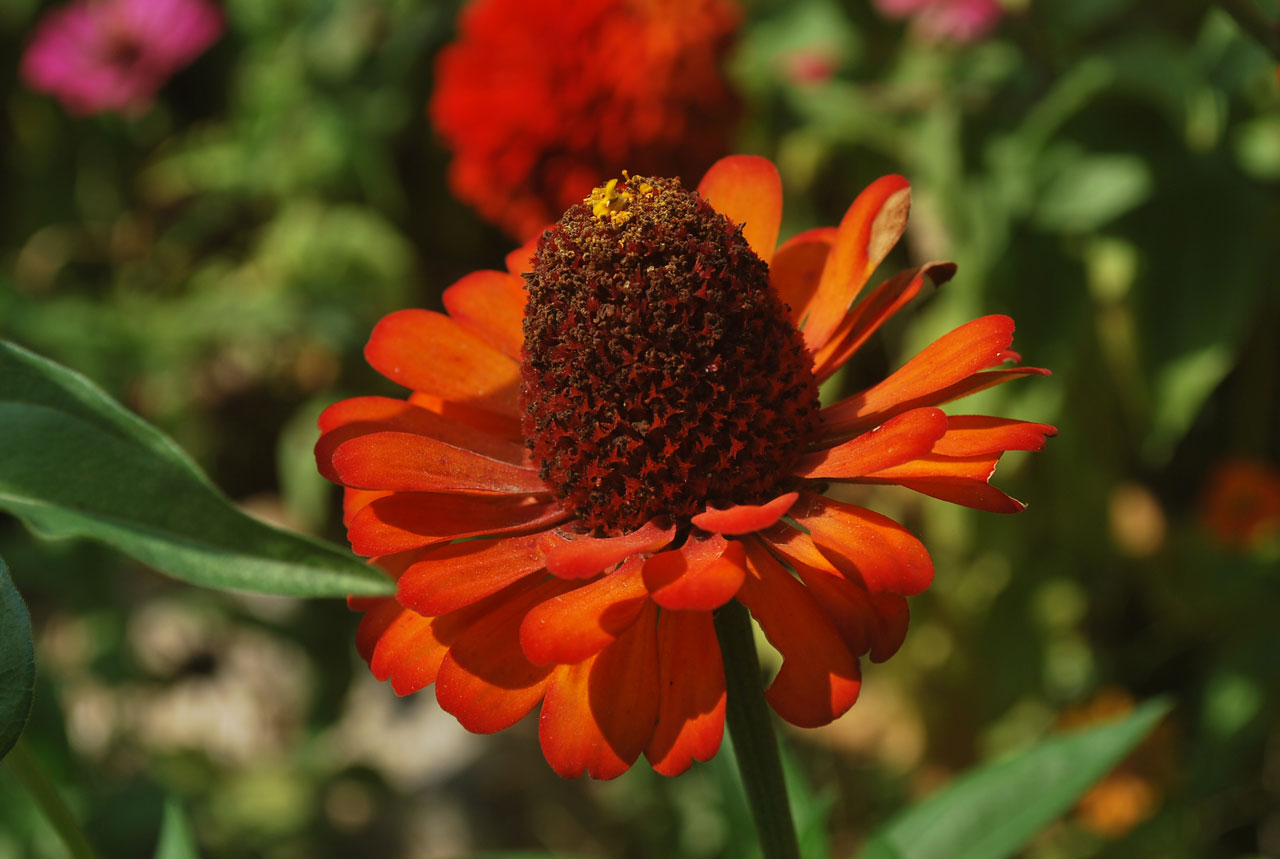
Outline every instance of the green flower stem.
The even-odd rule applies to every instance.
[[[36,756],[21,737],[4,759],[38,807],[42,814],[64,843],[72,859],[99,859],[70,810],[63,801],[54,784],[42,767]]]
[[[1280,23],[1269,20],[1253,0],[1218,0],[1218,5],[1235,20],[1237,26],[1268,51],[1275,58],[1280,60]]]
[[[758,832],[765,859],[798,859],[799,851],[770,711],[764,696],[749,613],[746,608],[735,600],[721,608],[715,615],[715,624],[725,667],[727,694],[726,716],[740,772]]]

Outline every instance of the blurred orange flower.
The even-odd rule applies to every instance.
[[[726,152],[738,112],[738,103],[721,72],[721,65],[739,22],[739,8],[727,0],[477,0],[461,14],[459,39],[440,53],[429,111],[434,126],[454,157],[447,176],[453,193],[518,240],[527,239],[623,166],[644,173],[693,178]]]
[[[926,548],[902,526],[879,513],[823,496],[830,483],[897,484],[951,502],[993,512],[1017,512],[1024,506],[987,482],[1005,450],[1041,450],[1051,426],[979,415],[947,415],[937,406],[1042,369],[1019,367],[1008,316],[980,317],[943,336],[880,383],[820,410],[815,391],[925,285],[950,279],[953,263],[929,263],[897,274],[852,303],[906,228],[910,187],[900,176],[884,176],[858,196],[838,227],[810,230],[776,247],[783,199],[777,170],[763,158],[736,156],[716,162],[693,194],[670,179],[624,177],[596,189],[538,240],[508,256],[508,270],[473,272],[444,292],[447,314],[405,309],[377,325],[365,353],[373,368],[412,391],[407,401],[369,396],[339,402],[321,415],[317,459],[322,474],[345,487],[346,522],[352,546],[398,578],[397,597],[352,599],[364,615],[356,643],[375,674],[403,695],[435,682],[438,702],[472,732],[493,732],[513,725],[541,702],[540,736],[546,759],[563,776],[615,777],[644,753],[657,771],[672,776],[716,754],[723,730],[726,685],[712,613],[734,598],[747,607],[784,660],[765,697],[780,716],[799,727],[826,725],[853,705],[860,688],[859,657],[887,660],[907,633],[907,598],[930,585],[934,569]]]
[[[1266,540],[1280,530],[1280,471],[1264,462],[1247,459],[1221,461],[1209,475],[1201,497],[1201,521],[1213,537],[1224,545],[1239,549],[1248,549]]]

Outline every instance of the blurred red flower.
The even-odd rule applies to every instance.
[[[622,167],[647,174],[697,176],[726,151],[738,112],[737,101],[721,73],[721,64],[739,22],[739,9],[729,0],[474,0],[461,15],[458,40],[440,53],[429,113],[435,128],[454,156],[447,176],[453,193],[520,241],[531,236]]]
[[[29,87],[56,96],[71,114],[89,114],[113,111],[135,115],[147,110],[156,91],[177,71],[191,62],[217,40],[224,26],[219,8],[203,0],[78,0],[47,14],[38,24],[22,61],[22,75]]]
[[[1234,459],[1220,462],[1209,475],[1201,499],[1201,520],[1212,536],[1224,545],[1239,549],[1250,549],[1280,531],[1280,471],[1264,462],[1248,459]]]
[[[979,415],[947,415],[937,406],[991,386],[1047,370],[1017,366],[1009,317],[980,317],[943,336],[880,383],[820,410],[815,387],[842,367],[925,283],[949,280],[955,265],[933,262],[897,274],[852,303],[906,227],[910,187],[900,176],[883,177],[856,198],[839,226],[806,231],[775,248],[782,208],[781,183],[772,163],[739,155],[716,162],[693,194],[669,180],[628,177],[596,189],[538,240],[508,256],[508,270],[473,272],[444,292],[447,314],[405,309],[380,321],[365,352],[376,370],[413,391],[407,401],[369,396],[339,402],[322,414],[316,454],[321,473],[345,487],[345,519],[353,548],[399,578],[396,597],[351,599],[364,614],[356,644],[376,675],[404,695],[435,682],[439,704],[473,732],[492,732],[513,725],[541,702],[540,736],[546,759],[563,776],[615,777],[644,753],[657,771],[672,776],[717,752],[723,729],[726,685],[712,613],[734,598],[747,607],[784,660],[765,697],[780,716],[798,726],[826,725],[852,706],[860,689],[859,657],[887,660],[905,639],[909,597],[930,585],[934,567],[923,544],[891,518],[823,495],[831,483],[895,484],[979,510],[1016,513],[1024,506],[987,482],[1005,450],[1041,450],[1051,426]]]

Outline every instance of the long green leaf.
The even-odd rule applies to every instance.
[[[160,432],[117,404],[84,377],[11,344],[0,340],[0,496],[0,508],[21,517],[35,532],[47,537],[81,536],[101,540],[163,572],[204,587],[300,596],[334,596],[390,593],[392,585],[385,577],[335,547],[269,526],[242,513],[223,496],[180,448]]]
[[[198,859],[199,855],[194,837],[180,805],[173,799],[166,800],[162,825],[154,859]]]
[[[0,759],[4,758],[16,743],[24,728],[31,710],[35,677],[34,656],[30,619],[25,605],[12,582],[4,562],[0,558]]]
[[[1050,739],[1013,758],[982,766],[958,779],[941,792],[895,818],[868,842],[859,859],[997,859],[1013,855],[1048,825],[1063,814],[1089,788],[1136,746],[1169,710],[1168,702],[1157,700],[1145,704],[1128,717],[1096,727]]]

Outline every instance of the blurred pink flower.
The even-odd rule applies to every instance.
[[[882,15],[896,19],[912,17],[914,29],[926,39],[939,41],[971,42],[982,38],[993,30],[1003,15],[1003,8],[998,0],[874,0],[874,4]]]
[[[82,115],[113,111],[137,116],[149,107],[153,96],[174,72],[190,63],[216,40],[224,28],[221,12],[206,0],[78,0],[47,14],[38,24],[22,61],[22,77],[31,88],[56,96],[70,113]]]

